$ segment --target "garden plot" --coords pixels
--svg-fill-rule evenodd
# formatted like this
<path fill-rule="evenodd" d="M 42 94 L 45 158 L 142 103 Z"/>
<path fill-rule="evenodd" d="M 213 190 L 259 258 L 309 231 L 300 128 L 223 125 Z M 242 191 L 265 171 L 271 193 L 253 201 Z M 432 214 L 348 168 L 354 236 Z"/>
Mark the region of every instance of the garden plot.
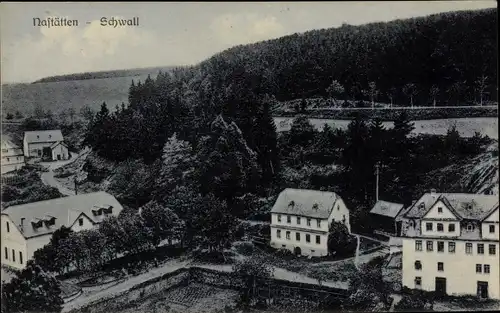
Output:
<path fill-rule="evenodd" d="M 162 312 L 169 313 L 200 312 L 205 313 L 218 312 L 229 306 L 234 306 L 238 298 L 238 292 L 233 290 L 224 289 L 197 283 L 171 289 L 154 296 L 150 297 L 134 306 L 131 306 L 121 312 L 123 313 Z"/>

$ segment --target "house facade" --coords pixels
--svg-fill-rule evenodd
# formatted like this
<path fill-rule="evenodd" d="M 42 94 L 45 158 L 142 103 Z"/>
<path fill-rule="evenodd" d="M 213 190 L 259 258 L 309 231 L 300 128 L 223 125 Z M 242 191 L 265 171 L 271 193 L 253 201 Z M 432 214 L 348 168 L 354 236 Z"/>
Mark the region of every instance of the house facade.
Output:
<path fill-rule="evenodd" d="M 494 195 L 437 193 L 433 191 L 425 194 L 408 208 L 402 216 L 403 225 L 402 236 L 403 245 L 402 284 L 411 289 L 418 289 L 451 295 L 476 295 L 481 298 L 487 298 L 500 299 L 499 258 L 499 212 L 498 196 Z"/>
<path fill-rule="evenodd" d="M 25 267 L 27 261 L 33 258 L 34 252 L 49 243 L 54 231 L 64 226 L 69 228 L 76 232 L 93 228 L 109 216 L 116 216 L 124 209 L 113 196 L 105 192 L 91 193 L 36 202 L 8 207 L 1 214 L 1 264 L 20 269 Z"/>
<path fill-rule="evenodd" d="M 27 157 L 36 157 L 45 159 L 49 159 L 53 161 L 60 160 L 66 160 L 70 157 L 67 146 L 63 143 L 64 139 L 60 130 L 42 130 L 38 131 L 31 131 L 25 132 L 23 141 L 24 151 L 24 155 Z"/>
<path fill-rule="evenodd" d="M 280 249 L 287 249 L 298 255 L 319 256 L 324 256 L 328 254 L 328 234 L 330 225 L 334 221 L 343 222 L 350 233 L 349 212 L 343 200 L 336 193 L 311 190 L 295 189 L 285 189 L 279 195 L 271 211 L 271 236 L 270 245 L 275 248 Z"/>
<path fill-rule="evenodd" d="M 6 139 L 2 138 L 1 143 L 1 174 L 2 174 L 17 170 L 21 168 L 25 165 L 23 150 L 18 146 L 11 141 Z"/>

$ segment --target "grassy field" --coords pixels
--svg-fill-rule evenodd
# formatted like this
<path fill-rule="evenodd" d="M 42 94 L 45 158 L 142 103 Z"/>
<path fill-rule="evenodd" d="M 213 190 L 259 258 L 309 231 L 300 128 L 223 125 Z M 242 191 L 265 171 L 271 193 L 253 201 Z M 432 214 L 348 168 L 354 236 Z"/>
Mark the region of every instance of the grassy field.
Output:
<path fill-rule="evenodd" d="M 476 131 L 491 138 L 498 139 L 498 118 L 494 117 L 477 117 L 475 118 L 453 118 L 429 120 L 417 120 L 414 122 L 415 126 L 413 133 L 418 134 L 424 134 L 445 135 L 450 127 L 455 125 L 461 136 L 468 137 L 472 137 Z M 351 120 L 325 119 L 321 119 L 311 118 L 310 120 L 312 125 L 317 129 L 321 129 L 326 124 L 334 128 L 346 129 L 350 121 Z M 287 131 L 290 129 L 293 118 L 283 117 L 276 117 L 274 118 L 278 131 Z M 393 127 L 393 122 L 383 122 L 385 127 Z"/>
<path fill-rule="evenodd" d="M 2 114 L 20 112 L 25 116 L 30 115 L 34 112 L 35 108 L 40 107 L 45 111 L 49 110 L 56 114 L 63 109 L 73 108 L 79 114 L 80 108 L 87 104 L 94 109 L 98 109 L 103 102 L 107 102 L 108 108 L 112 109 L 123 102 L 128 103 L 128 91 L 132 81 L 144 81 L 149 74 L 154 78 L 158 73 L 158 69 L 151 69 L 149 73 L 144 73 L 140 75 L 77 80 L 35 83 L 31 84 L 16 84 L 2 85 Z"/>

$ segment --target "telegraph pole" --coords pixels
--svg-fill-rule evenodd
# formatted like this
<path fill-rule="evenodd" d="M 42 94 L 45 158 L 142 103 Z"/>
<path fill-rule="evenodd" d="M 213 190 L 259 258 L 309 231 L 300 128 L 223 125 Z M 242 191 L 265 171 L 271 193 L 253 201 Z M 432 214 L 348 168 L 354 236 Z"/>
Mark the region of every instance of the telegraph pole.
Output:
<path fill-rule="evenodd" d="M 75 195 L 79 194 L 78 193 L 77 188 L 77 181 L 76 174 L 74 178 L 74 183 Z"/>
<path fill-rule="evenodd" d="M 378 161 L 375 166 L 376 172 L 375 171 L 376 177 L 376 202 L 378 202 L 379 198 L 379 168 L 380 166 Z"/>

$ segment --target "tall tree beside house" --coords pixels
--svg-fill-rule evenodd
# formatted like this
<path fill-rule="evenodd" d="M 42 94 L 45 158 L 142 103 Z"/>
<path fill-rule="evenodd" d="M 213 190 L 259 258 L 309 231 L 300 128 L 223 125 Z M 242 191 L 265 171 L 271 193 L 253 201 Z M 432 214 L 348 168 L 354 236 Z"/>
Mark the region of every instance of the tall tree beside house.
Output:
<path fill-rule="evenodd" d="M 35 251 L 33 259 L 36 264 L 40 266 L 44 270 L 50 272 L 56 272 L 62 274 L 68 266 L 70 262 L 66 256 L 58 252 L 60 249 L 60 245 L 63 240 L 68 238 L 73 231 L 69 228 L 63 226 L 57 230 L 53 233 L 49 243 L 43 247 Z"/>
<path fill-rule="evenodd" d="M 372 82 L 369 83 L 368 89 L 368 93 L 371 103 L 372 108 L 374 108 L 375 104 L 375 100 L 377 97 L 379 93 L 379 91 L 377 88 L 376 83 L 372 81 Z"/>
<path fill-rule="evenodd" d="M 292 123 L 289 135 L 290 144 L 295 145 L 306 145 L 312 143 L 315 135 L 315 130 L 310 122 L 308 117 L 304 115 L 300 115 L 295 117 Z"/>
<path fill-rule="evenodd" d="M 337 221 L 333 221 L 330 226 L 327 245 L 329 254 L 333 254 L 339 256 L 353 256 L 356 249 L 357 242 L 355 237 L 349 234 L 347 227 L 341 222 Z"/>
<path fill-rule="evenodd" d="M 31 260 L 27 262 L 25 268 L 13 277 L 9 283 L 3 284 L 2 289 L 2 305 L 4 306 L 6 313 L 23 312 L 61 312 L 63 303 L 61 296 L 61 289 L 57 279 L 43 271 L 41 267 L 37 265 Z"/>

